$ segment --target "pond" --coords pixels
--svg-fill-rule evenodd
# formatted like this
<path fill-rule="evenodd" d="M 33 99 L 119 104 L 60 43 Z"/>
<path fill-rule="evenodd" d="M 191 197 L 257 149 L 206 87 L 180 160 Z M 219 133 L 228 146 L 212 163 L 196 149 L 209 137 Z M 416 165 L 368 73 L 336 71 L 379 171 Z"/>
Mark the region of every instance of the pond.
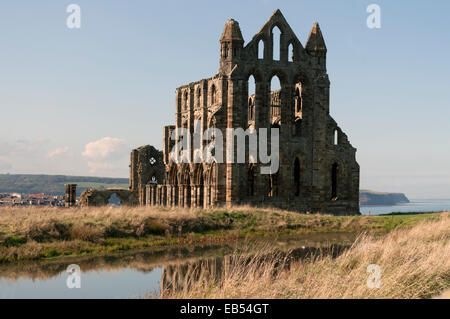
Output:
<path fill-rule="evenodd" d="M 234 252 L 245 250 L 249 254 L 256 253 L 262 249 L 269 247 L 284 253 L 289 252 L 296 259 L 320 252 L 332 251 L 335 255 L 350 245 L 355 239 L 355 234 L 312 234 L 287 239 L 279 238 L 264 242 L 256 242 L 242 241 L 213 246 L 177 247 L 161 252 L 141 251 L 132 253 L 110 256 L 69 258 L 17 263 L 0 265 L 0 298 L 42 298 L 46 299 L 59 298 L 86 298 L 90 299 L 103 298 L 142 298 L 148 296 L 158 296 L 162 287 L 178 288 L 184 285 L 189 277 L 195 277 L 199 270 L 205 271 L 213 274 L 217 273 Z M 68 288 L 67 280 L 71 274 L 67 272 L 68 265 L 77 264 L 80 268 L 80 288 Z"/>

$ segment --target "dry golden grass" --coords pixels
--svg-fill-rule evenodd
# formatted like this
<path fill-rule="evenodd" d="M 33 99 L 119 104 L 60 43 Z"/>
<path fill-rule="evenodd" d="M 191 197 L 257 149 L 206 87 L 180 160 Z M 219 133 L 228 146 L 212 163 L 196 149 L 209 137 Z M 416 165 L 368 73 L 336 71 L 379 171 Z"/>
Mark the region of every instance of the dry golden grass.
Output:
<path fill-rule="evenodd" d="M 448 290 L 446 291 L 439 296 L 435 298 L 439 299 L 450 299 L 450 290 Z"/>
<path fill-rule="evenodd" d="M 380 238 L 375 238 L 370 235 L 363 235 L 351 247 L 336 258 L 329 256 L 320 256 L 291 263 L 285 256 L 272 251 L 271 258 L 267 258 L 268 249 L 253 257 L 249 261 L 248 256 L 234 255 L 228 266 L 224 268 L 219 280 L 213 279 L 205 272 L 180 290 L 162 291 L 162 297 L 167 298 L 428 298 L 438 295 L 450 287 L 450 215 L 444 212 L 438 220 L 424 221 L 411 228 L 397 229 Z M 369 275 L 367 268 L 371 263 L 381 267 L 381 288 L 369 288 L 367 282 Z"/>
<path fill-rule="evenodd" d="M 411 226 L 424 219 L 438 219 L 440 214 L 432 214 L 401 216 L 350 216 L 308 215 L 274 209 L 267 209 L 244 206 L 206 210 L 198 209 L 162 208 L 150 207 L 115 207 L 105 206 L 93 208 L 73 208 L 69 209 L 42 207 L 0 207 L 0 262 L 10 262 L 27 259 L 55 258 L 60 256 L 104 255 L 114 252 L 151 247 L 183 244 L 210 243 L 224 242 L 247 237 L 288 235 L 338 232 L 342 233 L 381 232 L 389 231 L 397 227 Z"/>

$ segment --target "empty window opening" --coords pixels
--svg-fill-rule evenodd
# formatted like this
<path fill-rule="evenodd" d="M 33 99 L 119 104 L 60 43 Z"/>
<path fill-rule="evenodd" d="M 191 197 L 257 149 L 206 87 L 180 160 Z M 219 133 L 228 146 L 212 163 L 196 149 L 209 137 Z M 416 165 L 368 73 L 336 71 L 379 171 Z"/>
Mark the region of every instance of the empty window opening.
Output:
<path fill-rule="evenodd" d="M 256 99 L 255 92 L 255 88 L 256 84 L 253 76 L 252 74 L 249 78 L 248 83 L 248 120 L 254 120 L 255 106 L 255 97 Z"/>
<path fill-rule="evenodd" d="M 294 55 L 293 44 L 291 44 L 293 43 L 289 44 L 288 49 L 288 62 L 293 62 L 294 60 Z"/>
<path fill-rule="evenodd" d="M 264 41 L 262 40 L 261 39 L 258 43 L 258 59 L 264 59 Z"/>
<path fill-rule="evenodd" d="M 173 188 L 173 193 L 174 191 L 173 198 L 173 202 L 174 206 L 180 205 L 179 204 L 179 190 L 178 181 L 175 175 L 175 180 Z M 177 172 L 173 173 L 176 174 L 176 173 Z"/>
<path fill-rule="evenodd" d="M 276 75 L 272 77 L 270 86 L 270 90 L 273 92 L 281 89 L 281 84 L 280 80 L 277 75 Z"/>
<path fill-rule="evenodd" d="M 272 31 L 273 47 L 273 60 L 278 61 L 280 60 L 280 52 L 281 44 L 280 46 L 281 36 L 281 32 L 279 28 L 278 27 L 274 27 Z"/>
<path fill-rule="evenodd" d="M 302 110 L 302 101 L 299 88 L 297 87 L 295 91 L 294 98 L 295 111 L 296 113 L 300 113 Z"/>
<path fill-rule="evenodd" d="M 333 145 L 338 145 L 338 131 L 336 130 L 334 130 L 333 137 Z"/>
<path fill-rule="evenodd" d="M 254 104 L 254 97 L 249 97 L 248 102 L 248 120 L 253 121 L 254 119 L 254 113 L 255 109 Z"/>
<path fill-rule="evenodd" d="M 190 207 L 191 205 L 191 185 L 190 180 L 189 173 L 187 173 L 188 175 L 185 187 L 186 187 L 186 207 Z"/>
<path fill-rule="evenodd" d="M 204 179 L 203 170 L 200 170 L 199 191 L 199 197 L 198 202 L 200 207 L 203 208 L 204 206 Z"/>
<path fill-rule="evenodd" d="M 280 127 L 281 123 L 281 84 L 279 79 L 276 75 L 272 77 L 270 85 L 270 114 L 271 118 L 270 123 L 275 124 L 273 123 L 277 123 L 277 125 L 276 126 L 272 125 L 272 127 Z"/>
<path fill-rule="evenodd" d="M 113 206 L 121 206 L 121 204 L 122 204 L 120 199 L 117 195 L 117 194 L 113 193 L 115 194 L 112 194 L 108 200 L 108 205 Z"/>
<path fill-rule="evenodd" d="M 302 119 L 300 118 L 296 118 L 295 123 L 295 136 L 297 137 L 301 137 L 302 135 Z"/>

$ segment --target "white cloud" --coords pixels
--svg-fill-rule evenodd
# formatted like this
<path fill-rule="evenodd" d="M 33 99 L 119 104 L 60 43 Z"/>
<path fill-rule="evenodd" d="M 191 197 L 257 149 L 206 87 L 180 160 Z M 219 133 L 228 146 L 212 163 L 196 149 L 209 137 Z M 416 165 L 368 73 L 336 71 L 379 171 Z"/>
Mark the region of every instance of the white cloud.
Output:
<path fill-rule="evenodd" d="M 63 156 L 71 156 L 72 154 L 72 153 L 67 145 L 63 147 L 58 148 L 48 151 L 47 153 L 47 157 L 50 158 L 55 158 Z"/>
<path fill-rule="evenodd" d="M 84 152 L 81 154 L 85 157 L 90 160 L 101 160 L 117 156 L 118 155 L 122 155 L 126 148 L 125 141 L 122 139 L 109 137 L 105 137 L 101 139 L 87 144 L 86 144 Z"/>
<path fill-rule="evenodd" d="M 128 148 L 124 139 L 108 137 L 106 137 L 86 144 L 82 156 L 87 160 L 87 164 L 89 168 L 89 173 L 94 174 L 101 174 L 110 175 L 123 170 L 123 164 L 128 152 Z"/>

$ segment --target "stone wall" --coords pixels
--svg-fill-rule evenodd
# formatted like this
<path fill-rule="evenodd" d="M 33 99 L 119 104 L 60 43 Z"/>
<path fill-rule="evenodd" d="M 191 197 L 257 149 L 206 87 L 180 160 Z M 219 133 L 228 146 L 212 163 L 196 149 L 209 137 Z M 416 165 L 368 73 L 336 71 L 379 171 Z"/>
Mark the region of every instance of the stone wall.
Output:
<path fill-rule="evenodd" d="M 120 199 L 121 205 L 128 206 L 135 206 L 139 204 L 138 199 L 135 192 L 130 191 L 125 189 L 115 189 L 111 188 L 103 190 L 91 189 L 87 190 L 80 195 L 79 205 L 85 207 L 99 206 L 103 206 L 108 205 L 110 199 L 114 194 Z"/>
<path fill-rule="evenodd" d="M 227 21 L 220 40 L 220 68 L 215 76 L 176 88 L 176 113 L 175 126 L 165 126 L 164 134 L 165 185 L 147 186 L 147 205 L 162 205 L 188 207 L 210 207 L 223 205 L 244 204 L 281 207 L 306 212 L 328 212 L 336 214 L 359 214 L 359 166 L 355 159 L 356 150 L 349 142 L 347 136 L 330 116 L 329 97 L 330 83 L 326 69 L 327 50 L 319 25 L 314 24 L 304 48 L 280 12 L 276 10 L 255 36 L 245 46 L 238 22 L 232 19 Z M 275 175 L 260 175 L 261 164 L 242 163 L 238 164 L 215 163 L 177 164 L 170 159 L 169 154 L 174 142 L 169 137 L 175 128 L 186 128 L 193 134 L 195 121 L 200 121 L 202 131 L 211 128 L 219 128 L 224 137 L 226 128 L 269 128 L 276 127 L 280 129 L 280 169 Z M 274 59 L 273 31 L 275 27 L 281 30 L 279 60 Z M 272 90 L 270 83 L 275 75 L 281 83 L 281 90 Z M 255 94 L 249 94 L 249 80 L 254 78 Z M 258 51 L 263 51 L 263 56 L 258 56 Z M 191 161 L 194 154 L 190 154 Z"/>
<path fill-rule="evenodd" d="M 130 185 L 129 187 L 130 191 L 137 193 L 138 195 L 140 205 L 145 205 L 146 201 L 146 193 L 145 189 L 147 184 L 160 184 L 164 183 L 164 166 L 163 153 L 152 146 L 146 145 L 133 150 L 130 156 Z"/>
<path fill-rule="evenodd" d="M 155 185 L 164 183 L 164 172 L 163 153 L 150 145 L 145 145 L 133 150 L 130 155 L 130 170 L 129 189 L 108 189 L 104 190 L 90 189 L 81 194 L 79 204 L 81 206 L 98 206 L 107 205 L 111 195 L 116 194 L 119 198 L 122 205 L 134 206 L 135 205 L 145 205 L 147 201 L 146 198 L 146 189 L 147 185 Z"/>

